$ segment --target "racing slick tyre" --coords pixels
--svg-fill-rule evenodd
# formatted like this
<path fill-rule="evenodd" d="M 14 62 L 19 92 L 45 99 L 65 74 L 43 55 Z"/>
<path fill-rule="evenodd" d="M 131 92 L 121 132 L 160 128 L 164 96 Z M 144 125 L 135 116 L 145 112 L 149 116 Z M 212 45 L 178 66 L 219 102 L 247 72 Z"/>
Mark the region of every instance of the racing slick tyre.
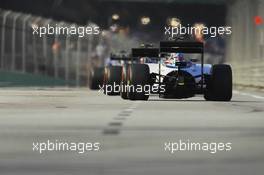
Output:
<path fill-rule="evenodd" d="M 120 87 L 121 79 L 122 67 L 120 66 L 108 66 L 105 68 L 104 79 L 104 93 L 107 95 L 119 95 L 120 93 Z"/>
<path fill-rule="evenodd" d="M 104 68 L 102 67 L 98 67 L 100 68 L 95 68 L 91 69 L 90 73 L 89 74 L 89 82 L 88 84 L 90 89 L 92 90 L 96 90 L 100 88 L 101 87 L 98 87 L 103 85 L 104 73 Z"/>
<path fill-rule="evenodd" d="M 145 87 L 147 86 L 151 86 L 149 85 L 150 75 L 150 70 L 147 64 L 133 64 L 129 66 L 128 73 L 127 81 L 128 87 L 127 93 L 128 99 L 133 100 L 144 100 L 144 101 L 148 100 L 149 96 L 149 94 L 145 92 Z"/>
<path fill-rule="evenodd" d="M 120 95 L 123 100 L 124 99 L 128 99 L 127 88 L 127 78 L 128 70 L 130 65 L 129 64 L 125 64 L 124 66 L 123 64 L 122 71 L 121 81 L 120 88 L 121 86 Z"/>
<path fill-rule="evenodd" d="M 213 65 L 212 68 L 211 75 L 206 88 L 204 96 L 205 99 L 211 101 L 230 101 L 232 97 L 232 70 L 230 65 L 220 64 L 216 64 L 218 65 Z"/>

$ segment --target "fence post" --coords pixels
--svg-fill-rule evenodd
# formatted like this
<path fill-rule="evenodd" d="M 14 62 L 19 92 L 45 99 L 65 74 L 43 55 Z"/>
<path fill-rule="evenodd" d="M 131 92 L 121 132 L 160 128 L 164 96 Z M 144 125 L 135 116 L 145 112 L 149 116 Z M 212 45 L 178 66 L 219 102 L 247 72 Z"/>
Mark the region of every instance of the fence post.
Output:
<path fill-rule="evenodd" d="M 260 42 L 259 44 L 260 46 L 259 45 L 260 49 L 259 56 L 258 56 L 260 60 L 264 60 L 264 27 L 261 31 L 260 29 Z"/>
<path fill-rule="evenodd" d="M 69 80 L 69 52 L 70 46 L 69 48 L 70 44 L 70 39 L 69 35 L 66 35 L 65 51 L 65 79 L 67 83 Z"/>
<path fill-rule="evenodd" d="M 31 15 L 27 15 L 23 20 L 22 33 L 22 72 L 25 73 L 26 71 L 26 31 L 27 33 L 26 28 L 26 24 L 27 20 L 31 17 Z"/>
<path fill-rule="evenodd" d="M 81 49 L 81 39 L 78 35 L 77 38 L 78 36 L 77 43 L 77 54 L 76 58 L 77 56 L 76 65 L 76 86 L 79 87 L 80 85 L 80 61 L 81 53 L 80 55 Z"/>
<path fill-rule="evenodd" d="M 48 66 L 48 60 L 47 56 L 48 58 L 47 51 L 48 53 L 47 48 L 47 35 L 46 35 L 44 36 L 43 37 L 43 52 L 44 62 L 45 68 L 44 72 L 45 70 L 44 74 L 48 75 L 48 68 L 47 70 Z M 49 19 L 45 21 L 44 26 L 46 27 L 51 21 L 51 19 Z"/>
<path fill-rule="evenodd" d="M 21 15 L 20 14 L 16 14 L 13 19 L 12 34 L 12 56 L 11 65 L 11 69 L 13 72 L 16 68 L 16 46 L 15 48 L 16 44 L 16 22 L 17 18 Z"/>
<path fill-rule="evenodd" d="M 33 35 L 33 44 L 32 42 L 33 51 L 32 51 L 33 53 L 34 71 L 32 72 L 37 73 L 38 73 L 38 65 L 37 61 L 38 63 L 37 56 L 37 50 L 36 43 L 36 39 L 35 37 L 37 36 Z M 38 19 L 37 17 L 33 23 L 35 23 L 33 24 L 39 26 L 38 23 L 41 19 L 39 16 Z"/>
<path fill-rule="evenodd" d="M 8 11 L 6 13 L 5 11 L 3 15 L 2 28 L 2 35 L 1 39 L 2 37 L 1 46 L 1 68 L 4 69 L 4 65 L 5 49 L 5 30 L 6 20 L 7 16 L 12 12 Z"/>
<path fill-rule="evenodd" d="M 88 69 L 92 69 L 92 64 L 91 62 L 92 58 L 91 60 L 92 53 L 92 49 L 93 35 L 89 35 L 88 38 L 88 42 L 87 55 L 88 59 L 87 61 Z M 90 81 L 90 75 L 91 71 L 89 70 L 88 70 L 88 76 L 87 80 L 88 80 L 87 82 L 89 85 Z"/>
<path fill-rule="evenodd" d="M 53 56 L 54 70 L 54 77 L 57 78 L 58 78 L 58 66 L 57 68 L 58 64 L 57 66 L 58 62 L 58 54 L 59 54 L 57 50 L 54 54 L 53 52 Z M 59 35 L 55 34 L 54 42 L 57 43 L 58 43 L 58 36 Z"/>

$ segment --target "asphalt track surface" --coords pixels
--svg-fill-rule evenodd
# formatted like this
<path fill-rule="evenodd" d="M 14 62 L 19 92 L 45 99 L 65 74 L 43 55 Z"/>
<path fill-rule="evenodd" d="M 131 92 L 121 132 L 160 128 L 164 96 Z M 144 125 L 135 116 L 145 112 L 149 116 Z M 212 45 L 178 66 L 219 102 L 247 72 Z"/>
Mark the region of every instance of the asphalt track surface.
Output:
<path fill-rule="evenodd" d="M 81 174 L 92 175 L 134 175 L 138 174 L 147 175 L 173 175 L 177 174 L 216 175 L 220 174 L 227 175 L 264 175 L 264 94 L 252 92 L 235 91 L 232 102 L 207 102 L 201 97 L 196 97 L 184 100 L 169 100 L 159 99 L 155 96 L 151 96 L 150 101 L 145 102 L 125 101 L 115 96 L 106 96 L 98 92 L 85 89 L 56 89 L 0 89 L 0 175 L 49 175 L 53 174 L 60 175 L 77 175 Z M 33 149 L 33 142 L 44 142 L 48 140 L 55 140 L 73 142 L 100 142 L 100 150 L 82 154 L 72 151 L 47 151 L 41 154 Z M 169 142 L 177 142 L 181 140 L 190 140 L 190 142 L 232 142 L 232 151 L 221 151 L 214 154 L 207 151 L 177 151 L 172 154 L 165 150 L 164 143 Z"/>

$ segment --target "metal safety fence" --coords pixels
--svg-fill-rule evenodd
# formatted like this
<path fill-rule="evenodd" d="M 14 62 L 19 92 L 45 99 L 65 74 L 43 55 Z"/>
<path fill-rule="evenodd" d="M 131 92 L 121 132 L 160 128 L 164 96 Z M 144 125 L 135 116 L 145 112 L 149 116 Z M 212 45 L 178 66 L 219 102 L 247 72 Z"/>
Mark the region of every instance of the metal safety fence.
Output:
<path fill-rule="evenodd" d="M 233 31 L 231 36 L 227 42 L 227 61 L 231 63 L 233 68 L 234 76 L 234 81 L 237 85 L 257 87 L 264 88 L 264 78 L 263 74 L 264 70 L 264 22 L 257 23 L 256 18 L 264 19 L 264 0 L 254 0 L 250 1 L 246 0 L 236 0 L 228 3 L 227 24 L 231 26 Z"/>
<path fill-rule="evenodd" d="M 132 41 L 125 36 L 121 36 L 117 34 L 111 34 L 107 31 L 100 31 L 100 34 L 96 35 L 86 35 L 82 36 L 76 35 L 62 34 L 36 35 L 34 33 L 34 27 L 47 26 L 79 27 L 79 25 L 54 20 L 28 14 L 19 13 L 0 9 L 0 70 L 35 74 L 48 76 L 63 79 L 70 85 L 74 85 L 78 86 L 87 84 L 89 80 L 89 69 L 94 66 L 101 66 L 113 50 L 118 50 L 130 48 L 137 45 L 137 43 Z M 96 24 L 89 23 L 84 27 L 91 26 L 96 26 Z"/>

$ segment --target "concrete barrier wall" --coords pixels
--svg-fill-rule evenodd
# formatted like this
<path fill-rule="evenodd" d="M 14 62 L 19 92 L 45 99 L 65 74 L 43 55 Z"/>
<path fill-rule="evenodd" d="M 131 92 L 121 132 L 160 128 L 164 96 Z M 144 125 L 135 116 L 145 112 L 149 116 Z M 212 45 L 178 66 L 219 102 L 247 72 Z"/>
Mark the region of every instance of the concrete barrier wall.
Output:
<path fill-rule="evenodd" d="M 227 24 L 232 26 L 232 35 L 228 38 L 227 43 L 227 61 L 232 64 L 234 77 L 234 83 L 238 85 L 264 88 L 264 29 L 264 24 L 256 25 L 254 21 L 255 17 L 258 16 L 262 17 L 264 20 L 264 0 L 238 0 L 228 2 Z"/>
<path fill-rule="evenodd" d="M 23 13 L 0 9 L 0 71 L 14 73 L 24 73 L 26 77 L 28 74 L 39 75 L 43 75 L 66 81 L 68 85 L 72 85 L 72 81 L 77 86 L 84 86 L 88 85 L 90 69 L 97 66 L 103 66 L 105 61 L 109 56 L 111 52 L 118 52 L 121 50 L 126 50 L 139 45 L 137 41 L 132 39 L 127 36 L 120 33 L 116 33 L 100 29 L 100 34 L 96 35 L 87 35 L 83 36 L 73 35 L 69 35 L 66 33 L 57 34 L 53 32 L 53 34 L 39 36 L 33 34 L 34 32 L 31 26 L 40 27 L 53 27 L 57 26 L 65 28 L 77 27 L 88 27 L 97 26 L 96 24 L 90 22 L 83 26 L 62 21 L 55 21 L 55 20 Z"/>

